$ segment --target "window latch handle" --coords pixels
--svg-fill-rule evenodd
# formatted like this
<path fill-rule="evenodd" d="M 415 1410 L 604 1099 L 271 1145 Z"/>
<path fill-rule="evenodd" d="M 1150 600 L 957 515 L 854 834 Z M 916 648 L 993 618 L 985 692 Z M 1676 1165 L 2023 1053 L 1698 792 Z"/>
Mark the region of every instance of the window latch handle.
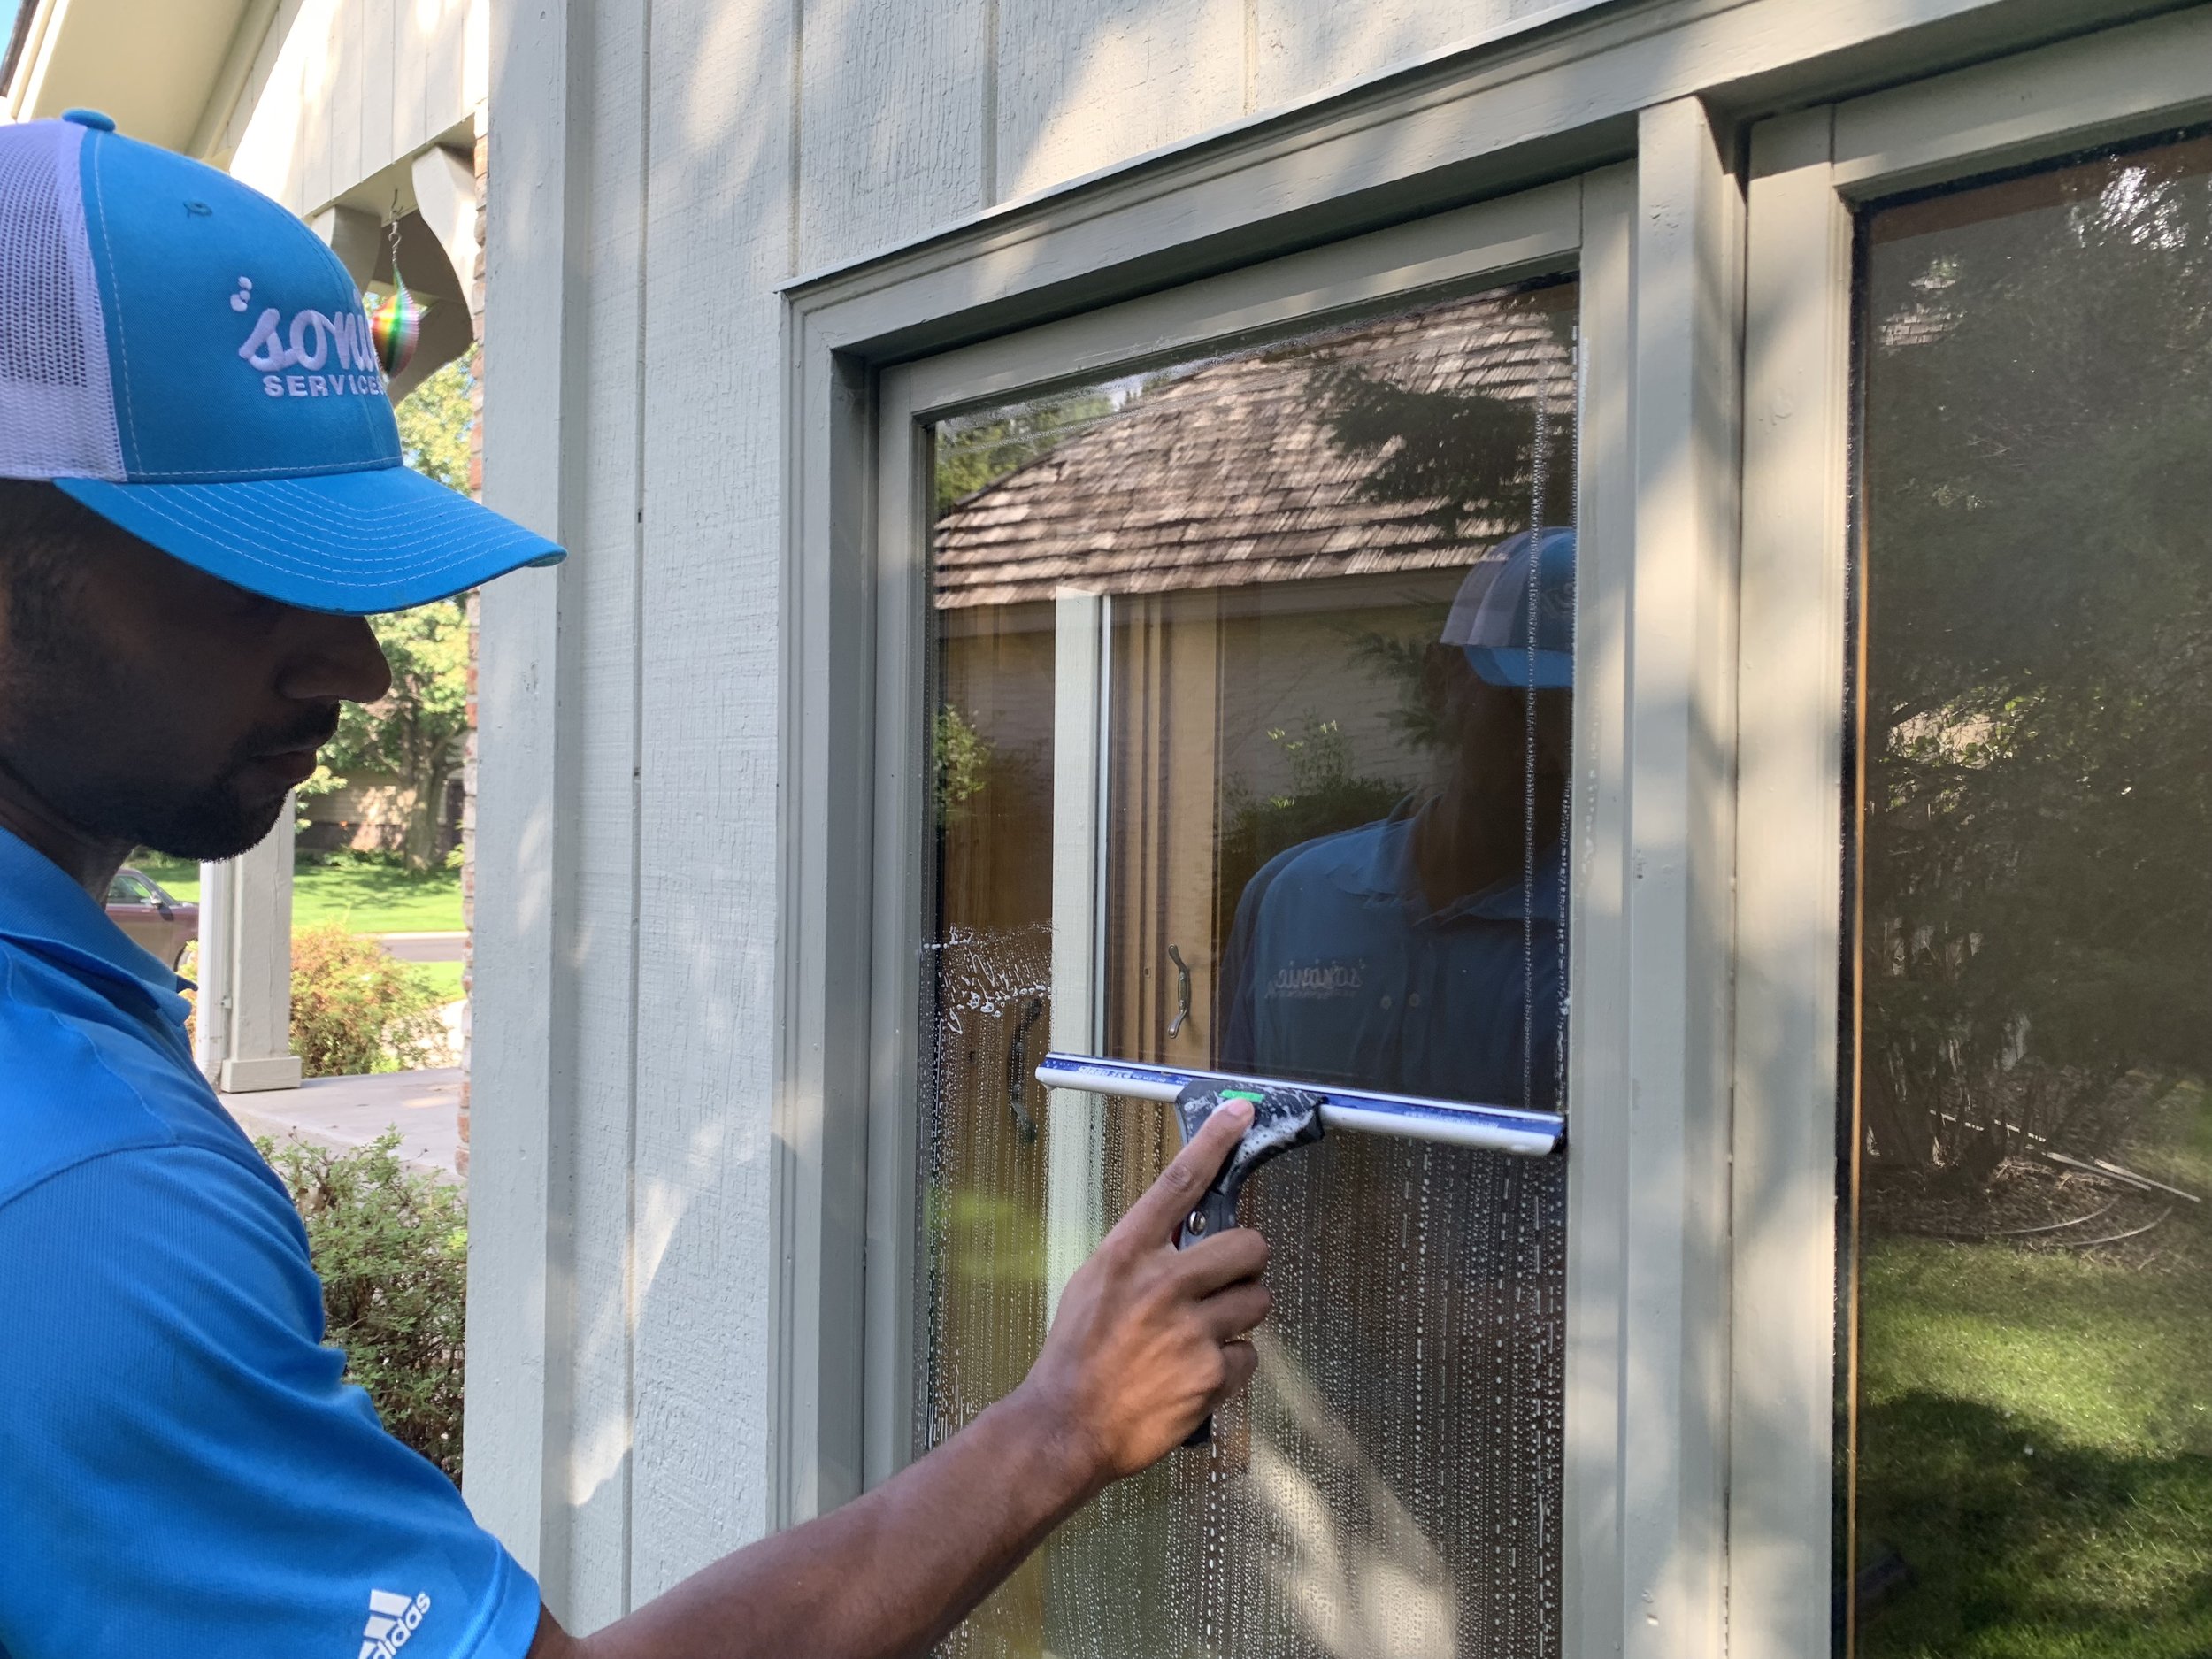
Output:
<path fill-rule="evenodd" d="M 1192 995 L 1192 975 L 1190 968 L 1182 956 L 1177 945 L 1169 943 L 1166 953 L 1178 972 L 1178 1010 L 1166 1032 L 1168 1038 L 1175 1037 L 1187 1021 L 1191 1011 Z"/>

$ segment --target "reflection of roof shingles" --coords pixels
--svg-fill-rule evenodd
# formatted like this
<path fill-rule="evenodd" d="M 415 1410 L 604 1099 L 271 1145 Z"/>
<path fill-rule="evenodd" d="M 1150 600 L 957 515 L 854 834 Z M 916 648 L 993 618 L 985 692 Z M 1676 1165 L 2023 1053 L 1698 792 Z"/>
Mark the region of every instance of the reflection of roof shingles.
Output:
<path fill-rule="evenodd" d="M 1409 392 L 1471 392 L 1525 403 L 1543 387 L 1555 426 L 1571 407 L 1571 347 L 1548 319 L 1572 288 L 1480 296 L 1300 344 L 1208 365 L 1097 422 L 1052 451 L 947 509 L 935 527 L 936 604 L 949 608 L 1048 599 L 1062 583 L 1126 595 L 1461 565 L 1519 525 L 1466 518 L 1452 532 L 1432 517 L 1445 502 L 1365 500 L 1360 489 L 1389 453 L 1341 451 L 1316 409 L 1315 370 L 1347 365 Z M 1555 503 L 1571 500 L 1571 465 L 1563 457 L 1550 486 Z"/>

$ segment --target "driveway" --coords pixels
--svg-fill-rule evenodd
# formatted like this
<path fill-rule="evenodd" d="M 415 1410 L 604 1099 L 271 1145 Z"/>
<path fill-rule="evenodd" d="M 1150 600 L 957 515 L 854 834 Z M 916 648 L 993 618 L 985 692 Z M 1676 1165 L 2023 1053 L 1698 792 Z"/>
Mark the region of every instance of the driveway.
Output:
<path fill-rule="evenodd" d="M 290 1136 L 346 1150 L 364 1145 L 395 1125 L 401 1130 L 400 1156 L 412 1166 L 458 1181 L 460 1067 L 450 1067 L 368 1076 L 308 1079 L 296 1090 L 221 1095 L 222 1103 L 250 1136 L 267 1136 L 280 1141 Z"/>
<path fill-rule="evenodd" d="M 413 963 L 443 963 L 465 961 L 466 932 L 447 932 L 392 933 L 373 935 L 393 957 Z"/>

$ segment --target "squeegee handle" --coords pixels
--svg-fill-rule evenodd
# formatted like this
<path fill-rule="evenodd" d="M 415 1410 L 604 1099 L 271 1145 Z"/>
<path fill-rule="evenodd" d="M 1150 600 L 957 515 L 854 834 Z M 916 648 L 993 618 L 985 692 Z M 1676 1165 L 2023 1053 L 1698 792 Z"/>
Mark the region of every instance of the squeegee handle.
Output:
<path fill-rule="evenodd" d="M 1236 1225 L 1237 1194 L 1224 1190 L 1220 1183 L 1229 1173 L 1225 1168 L 1223 1176 L 1206 1190 L 1177 1233 L 1176 1247 L 1179 1250 Z M 1199 1448 L 1211 1443 L 1213 1418 L 1209 1413 L 1183 1441 L 1186 1448 Z"/>

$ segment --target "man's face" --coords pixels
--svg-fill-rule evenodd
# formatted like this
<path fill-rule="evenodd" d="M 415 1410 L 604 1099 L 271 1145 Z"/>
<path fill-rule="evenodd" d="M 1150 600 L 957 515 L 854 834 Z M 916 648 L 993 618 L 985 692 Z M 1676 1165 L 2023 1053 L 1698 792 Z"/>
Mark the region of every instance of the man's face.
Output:
<path fill-rule="evenodd" d="M 388 688 L 389 670 L 365 620 L 296 610 L 213 579 L 84 511 L 46 579 L 25 579 L 0 557 L 0 786 L 30 793 L 42 809 L 82 836 L 192 858 L 225 859 L 256 845 L 272 827 L 289 790 L 313 772 L 316 749 L 333 734 L 342 701 L 373 702 Z"/>

